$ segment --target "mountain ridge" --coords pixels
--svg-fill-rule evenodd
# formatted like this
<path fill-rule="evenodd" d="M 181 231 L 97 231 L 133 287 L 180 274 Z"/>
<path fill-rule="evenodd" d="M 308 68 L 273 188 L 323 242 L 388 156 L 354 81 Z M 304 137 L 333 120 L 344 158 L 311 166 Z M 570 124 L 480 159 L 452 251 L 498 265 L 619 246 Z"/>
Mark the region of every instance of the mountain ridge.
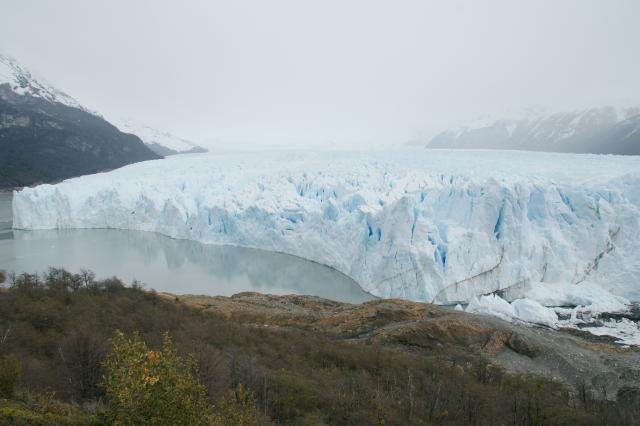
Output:
<path fill-rule="evenodd" d="M 64 92 L 57 89 L 41 77 L 36 77 L 27 69 L 20 64 L 16 59 L 11 56 L 0 53 L 0 85 L 4 84 L 8 84 L 11 90 L 18 95 L 26 95 L 44 99 L 50 102 L 59 103 L 71 107 L 80 109 L 97 116 L 100 115 L 96 112 L 88 109 L 82 105 L 74 98 Z"/>
<path fill-rule="evenodd" d="M 640 108 L 636 107 L 618 108 L 609 106 L 564 112 L 546 113 L 531 112 L 521 116 L 497 118 L 485 117 L 465 125 L 442 132 L 429 140 L 424 146 L 430 148 L 473 149 L 513 149 L 556 152 L 636 155 L 640 154 Z"/>
<path fill-rule="evenodd" d="M 140 123 L 129 118 L 111 121 L 124 133 L 134 134 L 141 139 L 149 148 L 157 154 L 163 156 L 192 153 L 201 153 L 208 152 L 208 150 L 192 142 L 174 135 L 169 132 L 160 130 L 146 124 Z"/>

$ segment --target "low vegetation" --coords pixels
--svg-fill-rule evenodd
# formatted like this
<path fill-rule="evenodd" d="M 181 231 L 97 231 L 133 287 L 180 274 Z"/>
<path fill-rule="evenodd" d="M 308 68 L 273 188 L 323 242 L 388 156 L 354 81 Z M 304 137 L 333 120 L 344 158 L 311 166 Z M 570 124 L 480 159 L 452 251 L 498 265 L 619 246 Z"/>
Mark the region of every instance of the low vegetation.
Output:
<path fill-rule="evenodd" d="M 227 425 L 284 424 L 633 424 L 640 414 L 637 405 L 598 401 L 589 397 L 588 389 L 576 398 L 558 383 L 537 377 L 509 375 L 478 356 L 438 354 L 344 341 L 329 335 L 293 327 L 268 328 L 232 321 L 143 290 L 137 283 L 129 288 L 116 278 L 97 281 L 91 273 L 73 274 L 52 268 L 46 276 L 24 275 L 9 278 L 7 287 L 0 294 L 0 424 L 220 424 Z"/>

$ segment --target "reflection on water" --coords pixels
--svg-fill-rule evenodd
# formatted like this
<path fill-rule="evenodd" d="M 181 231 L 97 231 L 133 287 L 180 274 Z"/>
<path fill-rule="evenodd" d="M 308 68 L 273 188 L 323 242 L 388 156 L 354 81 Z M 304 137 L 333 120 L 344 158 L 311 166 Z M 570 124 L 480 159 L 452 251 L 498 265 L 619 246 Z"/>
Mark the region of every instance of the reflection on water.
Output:
<path fill-rule="evenodd" d="M 181 294 L 231 295 L 243 291 L 254 291 L 276 294 L 308 294 L 331 299 L 356 303 L 372 299 L 353 280 L 330 268 L 292 256 L 259 250 L 235 247 L 205 245 L 187 240 L 176 240 L 153 233 L 117 230 L 62 230 L 58 231 L 16 231 L 5 233 L 13 238 L 0 239 L 0 269 L 18 272 L 43 272 L 50 266 L 61 267 L 77 273 L 82 268 L 92 270 L 101 278 L 115 275 L 129 282 L 135 278 L 157 290 Z"/>

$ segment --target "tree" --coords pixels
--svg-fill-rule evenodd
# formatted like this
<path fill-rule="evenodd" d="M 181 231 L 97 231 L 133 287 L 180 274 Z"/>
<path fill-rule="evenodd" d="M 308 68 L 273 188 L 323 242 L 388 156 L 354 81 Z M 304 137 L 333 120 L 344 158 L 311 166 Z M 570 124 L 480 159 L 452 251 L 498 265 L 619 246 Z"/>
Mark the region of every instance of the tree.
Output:
<path fill-rule="evenodd" d="M 192 356 L 183 359 L 177 355 L 170 337 L 165 334 L 161 351 L 149 350 L 146 344 L 136 332 L 131 338 L 126 336 L 121 332 L 117 332 L 111 340 L 112 349 L 103 365 L 106 373 L 103 383 L 109 402 L 107 413 L 107 421 L 111 424 L 148 424 L 199 425 L 211 422 L 211 409 L 207 402 L 205 387 L 198 382 L 194 374 L 195 362 Z"/>

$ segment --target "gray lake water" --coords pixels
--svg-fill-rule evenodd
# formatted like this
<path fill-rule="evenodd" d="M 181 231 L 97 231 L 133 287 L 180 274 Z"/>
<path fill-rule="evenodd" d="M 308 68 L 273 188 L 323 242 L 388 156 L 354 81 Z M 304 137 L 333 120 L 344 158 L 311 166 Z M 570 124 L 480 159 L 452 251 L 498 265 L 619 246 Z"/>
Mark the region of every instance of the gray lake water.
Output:
<path fill-rule="evenodd" d="M 373 298 L 348 277 L 328 267 L 293 256 L 266 251 L 236 247 L 206 245 L 193 241 L 172 239 L 155 233 L 107 229 L 81 230 L 22 231 L 11 230 L 11 193 L 0 193 L 0 270 L 17 273 L 28 272 L 44 272 L 49 267 L 62 267 L 74 273 L 86 268 L 95 272 L 98 278 L 117 276 L 127 282 L 136 279 L 146 284 L 147 288 L 179 294 L 230 295 L 245 291 L 253 291 L 275 294 L 304 294 L 353 303 L 359 303 Z"/>

